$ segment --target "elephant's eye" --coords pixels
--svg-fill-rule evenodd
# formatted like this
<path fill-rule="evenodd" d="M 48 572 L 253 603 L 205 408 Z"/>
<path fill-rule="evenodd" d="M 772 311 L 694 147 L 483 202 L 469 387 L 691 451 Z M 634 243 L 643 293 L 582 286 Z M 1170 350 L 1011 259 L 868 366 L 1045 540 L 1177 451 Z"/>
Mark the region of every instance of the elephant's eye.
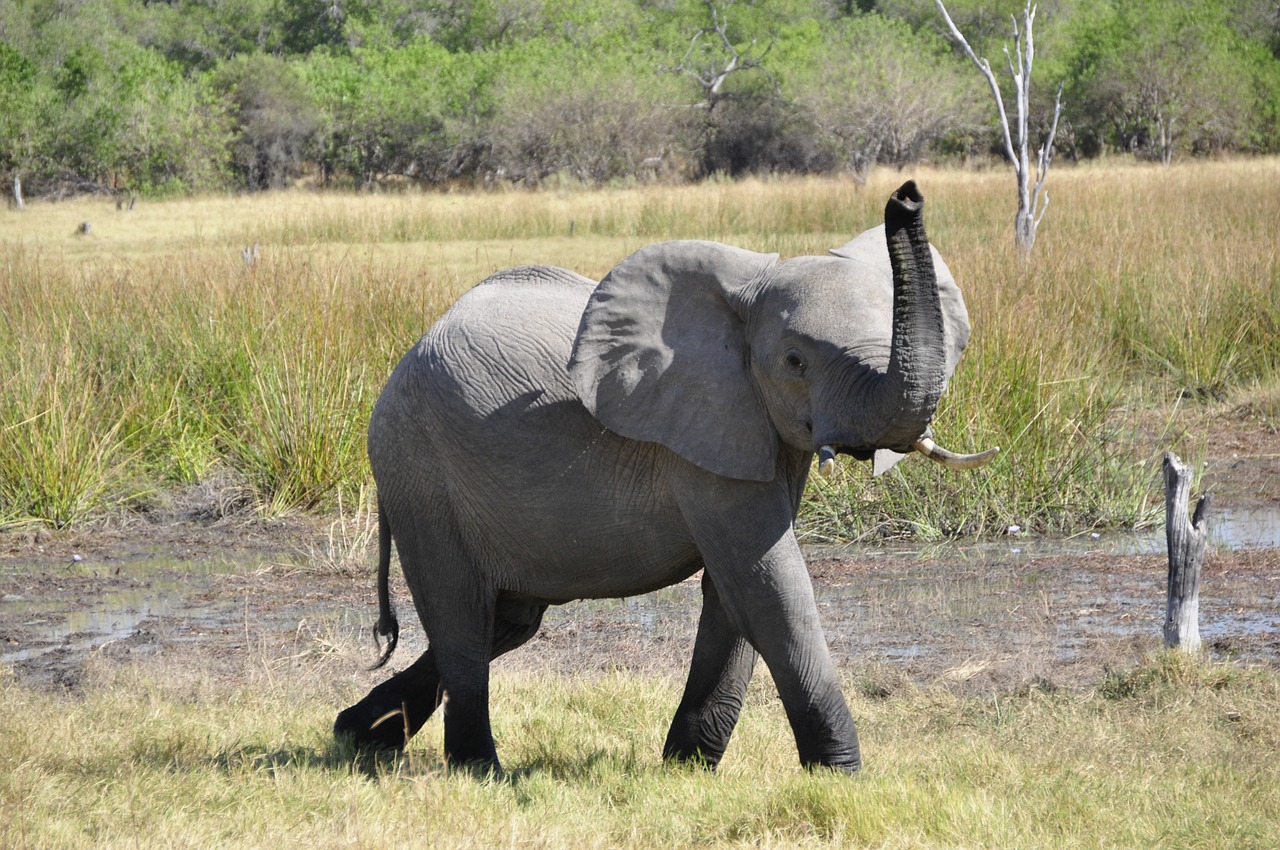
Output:
<path fill-rule="evenodd" d="M 804 359 L 799 353 L 793 350 L 787 353 L 785 357 L 785 362 L 788 370 L 794 375 L 799 376 L 804 374 L 806 366 Z"/>

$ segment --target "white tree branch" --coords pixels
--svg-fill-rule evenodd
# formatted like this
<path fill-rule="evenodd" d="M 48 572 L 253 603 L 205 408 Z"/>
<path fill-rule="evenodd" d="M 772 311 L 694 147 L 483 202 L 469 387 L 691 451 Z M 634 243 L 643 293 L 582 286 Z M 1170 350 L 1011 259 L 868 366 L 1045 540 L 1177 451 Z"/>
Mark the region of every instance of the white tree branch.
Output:
<path fill-rule="evenodd" d="M 1007 154 L 1010 160 L 1016 167 L 1017 157 L 1010 134 L 1009 124 L 1000 88 L 987 60 L 978 58 L 967 41 L 955 25 L 941 0 L 934 0 L 950 31 L 965 53 L 987 80 L 996 104 Z"/>
<path fill-rule="evenodd" d="M 1037 201 L 1041 194 L 1053 156 L 1053 147 L 1061 111 L 1061 96 L 1064 83 L 1060 83 L 1056 96 L 1053 120 L 1046 140 L 1039 149 L 1037 159 L 1037 178 L 1033 192 L 1032 201 L 1032 210 L 1034 214 Z M 1044 205 L 1033 221 L 1037 228 L 1048 204 L 1048 194 L 1043 194 Z"/>
<path fill-rule="evenodd" d="M 1037 153 L 1034 187 L 1030 172 L 1029 142 L 1030 84 L 1034 60 L 1034 19 L 1037 7 L 1027 0 L 1020 27 L 1017 16 L 1011 16 L 1014 35 L 1013 52 L 1006 46 L 1004 50 L 1007 66 L 1013 85 L 1016 108 L 1016 144 L 999 86 L 988 61 L 977 56 L 948 13 L 942 0 L 934 0 L 953 38 L 988 81 L 996 106 L 1007 157 L 1014 168 L 1018 192 L 1018 210 L 1015 222 L 1015 240 L 1027 255 L 1035 241 L 1035 232 L 1047 208 L 1048 196 L 1043 187 L 1052 158 L 1053 144 L 1060 115 L 1062 86 L 1059 87 L 1052 126 L 1047 139 Z"/>
<path fill-rule="evenodd" d="M 695 79 L 707 94 L 707 100 L 702 106 L 710 110 L 723 98 L 729 96 L 721 94 L 722 86 L 729 76 L 738 71 L 759 70 L 766 74 L 777 88 L 777 81 L 763 66 L 763 59 L 773 45 L 767 46 L 761 55 L 744 57 L 742 52 L 733 44 L 728 35 L 728 21 L 715 4 L 714 0 L 704 0 L 711 17 L 711 25 L 702 28 L 693 35 L 683 63 L 672 70 L 686 73 Z M 710 36 L 718 37 L 719 47 L 729 57 L 722 67 L 718 67 L 717 56 L 713 54 L 708 57 L 705 71 L 695 67 L 696 62 L 695 55 L 703 39 Z M 758 40 L 753 38 L 746 50 L 752 50 L 757 46 Z M 716 49 L 708 45 L 710 51 Z"/>

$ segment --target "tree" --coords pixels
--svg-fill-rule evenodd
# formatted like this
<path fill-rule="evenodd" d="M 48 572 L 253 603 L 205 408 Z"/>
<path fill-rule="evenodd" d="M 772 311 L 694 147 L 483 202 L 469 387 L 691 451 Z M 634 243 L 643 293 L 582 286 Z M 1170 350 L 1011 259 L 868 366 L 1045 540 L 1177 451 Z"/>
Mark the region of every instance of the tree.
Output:
<path fill-rule="evenodd" d="M 1042 191 L 1053 154 L 1053 144 L 1061 111 L 1061 83 L 1055 103 L 1052 124 L 1047 136 L 1038 151 L 1035 175 L 1033 182 L 1029 156 L 1029 118 L 1030 82 L 1034 57 L 1033 25 L 1036 9 L 1028 0 L 1022 16 L 1023 27 L 1019 29 L 1017 17 L 1013 18 L 1015 45 L 1013 56 L 1004 48 L 1016 101 L 1016 141 L 1012 134 L 1000 87 L 988 61 L 977 56 L 954 23 L 941 0 L 934 0 L 954 39 L 987 80 L 996 106 L 1006 155 L 1013 167 L 1017 183 L 1018 207 L 1015 219 L 1015 241 L 1026 256 L 1033 248 L 1037 229 L 1048 203 L 1048 195 Z"/>
<path fill-rule="evenodd" d="M 948 135 L 963 134 L 976 124 L 976 90 L 955 69 L 944 42 L 928 34 L 914 32 L 904 22 L 872 14 L 833 23 L 796 73 L 788 75 L 788 91 L 803 108 L 844 165 L 862 178 L 881 160 L 899 166 L 920 159 L 930 145 Z"/>
<path fill-rule="evenodd" d="M 312 157 L 323 118 L 312 97 L 292 64 L 267 54 L 242 55 L 220 65 L 216 77 L 216 85 L 229 99 L 236 126 L 232 152 L 232 166 L 245 186 L 251 189 L 267 189 L 285 186 L 303 172 L 306 160 Z"/>
<path fill-rule="evenodd" d="M 0 110 L 0 174 L 6 175 L 7 181 L 12 187 L 12 202 L 20 209 L 23 205 L 22 182 L 23 173 L 34 169 L 48 142 L 46 105 L 48 100 L 47 81 L 42 78 L 37 67 L 17 51 L 0 42 L 0 100 L 4 105 Z"/>
<path fill-rule="evenodd" d="M 1073 74 L 1079 98 L 1094 121 L 1092 132 L 1114 147 L 1168 164 L 1180 153 L 1248 147 L 1265 120 L 1266 102 L 1274 98 L 1275 60 L 1260 40 L 1248 41 L 1236 29 L 1238 9 L 1232 3 L 1209 0 L 1131 0 L 1090 21 L 1078 41 L 1088 45 L 1075 60 Z"/>
<path fill-rule="evenodd" d="M 513 181 L 534 185 L 552 175 L 565 174 L 579 181 L 596 184 L 620 178 L 660 176 L 676 166 L 672 149 L 676 135 L 672 126 L 673 112 L 659 100 L 660 91 L 633 77 L 586 72 L 558 85 L 548 79 L 535 82 L 508 80 L 498 93 L 494 119 L 489 125 L 490 150 L 488 170 Z"/>
<path fill-rule="evenodd" d="M 383 177 L 395 175 L 430 183 L 457 175 L 457 157 L 469 158 L 469 134 L 476 116 L 484 116 L 492 107 L 487 103 L 491 57 L 489 53 L 455 54 L 425 37 L 405 47 L 384 49 L 358 48 L 349 56 L 316 53 L 300 68 L 320 108 L 328 115 L 320 156 L 325 177 L 340 173 L 352 175 L 360 187 L 369 187 Z"/>
<path fill-rule="evenodd" d="M 751 71 L 758 71 L 767 77 L 776 89 L 776 82 L 764 66 L 764 59 L 772 47 L 772 42 L 761 48 L 756 37 L 744 46 L 730 35 L 730 24 L 727 10 L 732 7 L 732 2 L 725 3 L 724 8 L 717 6 L 714 0 L 704 0 L 710 21 L 694 33 L 683 61 L 674 69 L 694 79 L 705 96 L 699 106 L 712 114 L 718 104 L 734 94 L 725 87 L 725 82 L 735 75 L 741 75 Z"/>
<path fill-rule="evenodd" d="M 135 5 L 135 36 L 140 44 L 160 51 L 166 58 L 179 64 L 186 72 L 215 70 L 221 62 L 264 51 L 274 53 L 282 49 L 283 23 L 280 17 L 287 9 L 280 0 L 167 0 Z"/>
<path fill-rule="evenodd" d="M 184 77 L 179 67 L 153 50 L 137 49 L 120 53 L 113 77 L 115 83 L 106 93 L 117 121 L 105 178 L 97 182 L 125 185 L 151 193 L 178 193 L 213 189 L 224 185 L 231 137 L 230 124 L 223 100 L 214 92 L 207 76 Z"/>
<path fill-rule="evenodd" d="M 632 177 L 646 179 L 669 174 L 684 163 L 678 152 L 679 125 L 687 111 L 671 106 L 679 100 L 681 80 L 659 69 L 658 55 L 618 33 L 581 31 L 572 44 L 553 37 L 540 37 L 506 49 L 501 71 L 494 76 L 492 114 L 480 129 L 491 143 L 484 168 L 485 175 L 532 185 L 554 175 L 564 175 L 587 184 Z"/>
<path fill-rule="evenodd" d="M 779 80 L 772 70 L 774 48 L 799 35 L 798 28 L 812 26 L 812 7 L 802 3 L 790 3 L 786 0 L 738 4 L 703 0 L 696 6 L 686 5 L 682 24 L 696 24 L 687 40 L 682 59 L 670 68 L 690 83 L 692 109 L 701 116 L 689 120 L 690 136 L 686 144 L 700 163 L 695 173 L 698 177 L 721 172 L 735 176 L 755 172 L 806 172 L 831 168 L 833 161 L 819 144 L 818 135 L 803 109 L 783 96 Z"/>

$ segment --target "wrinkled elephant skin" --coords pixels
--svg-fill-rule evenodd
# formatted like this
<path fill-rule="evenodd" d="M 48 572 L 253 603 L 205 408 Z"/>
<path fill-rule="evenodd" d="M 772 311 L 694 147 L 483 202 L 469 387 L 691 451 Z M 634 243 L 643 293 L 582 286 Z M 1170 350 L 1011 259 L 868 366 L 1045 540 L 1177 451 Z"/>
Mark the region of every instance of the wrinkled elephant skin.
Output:
<path fill-rule="evenodd" d="M 524 266 L 495 274 L 465 294 L 399 363 L 374 408 L 368 450 L 378 489 L 381 536 L 378 632 L 394 643 L 399 628 L 388 606 L 387 573 L 392 539 L 430 647 L 417 661 L 339 715 L 334 730 L 370 747 L 399 747 L 443 704 L 444 752 L 449 763 L 499 769 L 489 718 L 489 662 L 533 637 L 547 606 L 581 598 L 621 597 L 653 591 L 703 571 L 704 602 L 687 683 L 665 744 L 664 755 L 715 766 L 724 753 L 757 659 L 762 655 L 776 683 L 804 765 L 856 770 L 860 764 L 858 737 L 825 642 L 793 523 L 815 452 L 870 458 L 878 449 L 909 453 L 927 434 L 935 407 L 968 339 L 969 327 L 962 297 L 948 269 L 924 237 L 921 195 L 908 182 L 887 202 L 885 222 L 825 256 L 787 259 L 708 242 L 669 242 L 643 248 L 617 265 L 599 284 L 559 267 Z"/>

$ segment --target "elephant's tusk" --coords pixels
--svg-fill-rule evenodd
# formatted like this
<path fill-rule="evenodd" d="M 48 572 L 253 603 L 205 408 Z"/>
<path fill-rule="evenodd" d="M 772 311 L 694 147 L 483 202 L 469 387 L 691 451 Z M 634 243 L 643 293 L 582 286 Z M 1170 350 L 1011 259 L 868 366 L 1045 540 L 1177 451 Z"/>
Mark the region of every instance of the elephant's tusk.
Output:
<path fill-rule="evenodd" d="M 378 726 L 394 717 L 402 715 L 403 711 L 400 707 L 387 712 L 372 723 L 369 728 L 369 731 L 375 730 Z"/>
<path fill-rule="evenodd" d="M 820 448 L 818 455 L 818 470 L 821 475 L 825 477 L 830 477 L 833 473 L 835 469 L 835 461 L 836 451 L 831 445 L 825 445 Z"/>
<path fill-rule="evenodd" d="M 979 453 L 963 455 L 957 454 L 937 445 L 930 439 L 926 437 L 915 442 L 913 446 L 917 451 L 935 461 L 951 468 L 962 469 L 974 469 L 985 465 L 1000 452 L 1000 447 L 995 447 Z"/>

